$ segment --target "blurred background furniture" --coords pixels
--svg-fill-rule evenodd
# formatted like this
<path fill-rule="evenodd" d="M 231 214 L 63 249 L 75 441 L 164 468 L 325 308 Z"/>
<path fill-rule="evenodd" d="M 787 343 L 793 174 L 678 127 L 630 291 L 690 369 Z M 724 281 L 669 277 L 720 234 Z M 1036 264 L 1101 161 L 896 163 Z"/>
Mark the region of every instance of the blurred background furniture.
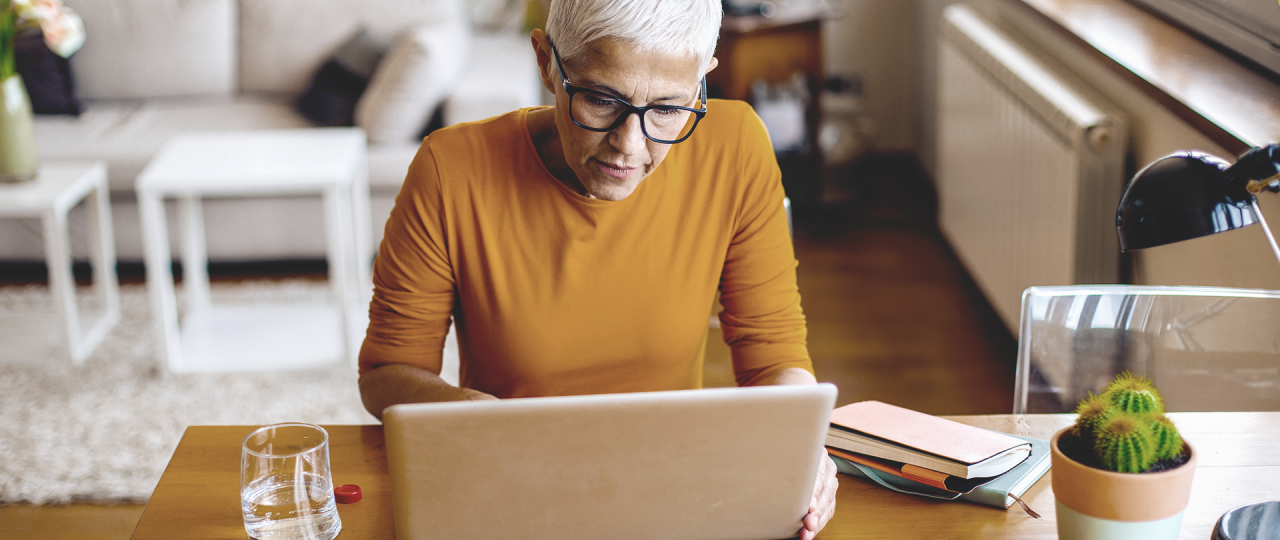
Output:
<path fill-rule="evenodd" d="M 1203 287 L 1125 286 L 1083 286 L 1031 287 L 1023 294 L 1013 413 L 1045 413 L 1072 412 L 1077 402 L 1091 393 L 1098 393 L 1119 373 L 1126 371 L 1151 378 L 1164 396 L 1168 411 L 1280 411 L 1280 312 L 1280 291 Z"/>
<path fill-rule="evenodd" d="M 65 351 L 74 363 L 82 363 L 119 319 L 119 296 L 117 278 L 114 271 L 116 260 L 112 238 L 111 212 L 108 198 L 106 165 L 100 162 L 44 162 L 34 180 L 13 184 L 0 184 L 0 217 L 40 219 L 50 286 L 55 305 L 51 318 L 40 312 L 6 313 L 0 324 L 0 343 L 5 343 L 4 357 L 21 352 L 35 358 L 62 356 L 56 353 L 47 356 L 24 349 L 29 346 Z M 68 219 L 69 211 L 83 201 L 87 210 L 93 275 L 93 287 L 99 313 L 86 324 L 82 324 L 72 272 Z"/>
<path fill-rule="evenodd" d="M 36 116 L 36 139 L 40 160 L 92 159 L 107 162 L 118 254 L 125 260 L 141 260 L 143 251 L 134 187 L 136 177 L 169 137 L 181 132 L 313 128 L 293 105 L 328 59 L 362 29 L 369 38 L 388 46 L 357 109 L 368 111 L 370 95 L 381 101 L 381 113 L 356 120 L 369 134 L 368 156 L 375 240 L 381 239 L 382 225 L 427 126 L 442 102 L 447 104 L 437 124 L 471 121 L 539 102 L 541 88 L 528 38 L 515 29 L 498 32 L 472 29 L 467 4 L 460 0 L 70 0 L 66 3 L 82 16 L 88 37 L 86 46 L 69 60 L 77 95 L 84 106 L 80 116 Z M 208 257 L 220 261 L 322 259 L 325 253 L 323 237 L 312 233 L 323 226 L 315 197 L 290 197 L 218 200 L 206 205 Z M 38 237 L 18 227 L 0 231 L 0 260 L 40 259 Z M 375 87 L 394 87 L 396 82 L 412 91 L 375 92 Z M 398 129 L 379 129 L 378 123 L 399 122 Z"/>
<path fill-rule="evenodd" d="M 718 67 L 706 75 L 709 96 L 751 102 L 765 123 L 784 171 L 784 186 L 793 202 L 804 207 L 821 195 L 821 156 L 817 150 L 818 130 L 821 119 L 819 99 L 824 81 L 822 33 L 823 22 L 834 15 L 826 3 L 797 2 L 777 9 L 768 15 L 728 12 L 724 17 L 716 50 Z"/>
<path fill-rule="evenodd" d="M 310 367 L 346 360 L 353 367 L 367 317 L 361 314 L 368 301 L 369 263 L 372 257 L 368 226 L 368 191 L 364 132 L 355 128 L 314 129 L 182 134 L 166 144 L 139 177 L 137 188 L 147 251 L 147 278 L 161 359 L 173 372 L 207 372 Z M 325 240 L 333 301 L 323 306 L 312 303 L 212 305 L 210 300 L 202 198 L 253 197 L 311 194 L 320 196 L 324 203 L 324 227 L 310 231 Z M 180 324 L 170 264 L 169 240 L 163 202 L 168 197 L 178 198 L 183 236 L 186 312 Z"/>

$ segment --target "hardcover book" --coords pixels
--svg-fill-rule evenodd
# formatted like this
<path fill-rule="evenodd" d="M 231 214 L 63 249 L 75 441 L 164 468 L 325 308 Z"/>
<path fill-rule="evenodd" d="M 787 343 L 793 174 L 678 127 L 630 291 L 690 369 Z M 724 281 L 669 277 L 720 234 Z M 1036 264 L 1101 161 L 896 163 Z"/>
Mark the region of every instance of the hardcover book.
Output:
<path fill-rule="evenodd" d="M 929 483 L 913 480 L 901 475 L 895 475 L 882 469 L 853 462 L 833 452 L 832 457 L 840 473 L 865 478 L 893 491 L 932 498 L 951 500 L 958 499 L 1007 510 L 1015 502 L 1050 469 L 1049 443 L 1044 440 L 1014 435 L 1008 435 L 1029 443 L 1032 448 L 1030 456 L 1015 468 L 993 479 L 974 479 L 987 482 L 973 487 L 966 494 Z M 953 478 L 943 482 L 949 487 L 965 486 L 963 482 Z M 1036 515 L 1022 503 L 1029 514 Z"/>
<path fill-rule="evenodd" d="M 840 407 L 832 412 L 826 445 L 854 453 L 911 465 L 966 479 L 998 476 L 1021 464 L 1031 454 L 1031 445 L 1026 441 L 1013 437 L 877 401 L 864 401 Z"/>

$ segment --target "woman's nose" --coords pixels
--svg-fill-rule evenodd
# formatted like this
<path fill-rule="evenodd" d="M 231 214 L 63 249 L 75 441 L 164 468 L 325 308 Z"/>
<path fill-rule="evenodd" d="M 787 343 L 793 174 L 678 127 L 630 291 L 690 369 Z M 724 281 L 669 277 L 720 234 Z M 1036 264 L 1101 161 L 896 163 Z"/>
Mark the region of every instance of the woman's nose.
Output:
<path fill-rule="evenodd" d="M 642 130 L 641 121 L 641 115 L 632 113 L 627 118 L 621 125 L 610 132 L 610 142 L 620 153 L 631 155 L 638 153 L 646 145 L 646 138 Z"/>

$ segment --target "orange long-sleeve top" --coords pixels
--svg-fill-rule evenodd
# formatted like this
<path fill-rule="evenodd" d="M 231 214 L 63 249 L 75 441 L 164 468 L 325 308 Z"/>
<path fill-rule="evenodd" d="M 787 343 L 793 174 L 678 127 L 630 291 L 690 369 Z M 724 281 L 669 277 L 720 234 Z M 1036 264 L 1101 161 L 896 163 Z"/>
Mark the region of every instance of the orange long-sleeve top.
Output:
<path fill-rule="evenodd" d="M 806 330 L 795 277 L 796 263 L 788 229 L 779 170 L 763 124 L 745 102 L 711 100 L 706 115 L 691 138 L 672 147 L 663 162 L 623 201 L 602 201 L 577 194 L 554 178 L 537 155 L 526 122 L 528 108 L 484 121 L 439 129 L 426 138 L 412 163 L 388 221 L 375 266 L 369 328 L 359 357 L 361 373 L 385 364 L 402 362 L 440 374 L 443 344 L 451 318 L 456 324 L 461 362 L 460 385 L 503 398 L 700 388 L 708 323 L 717 290 L 721 291 L 721 324 L 739 385 L 749 385 L 791 366 L 813 371 L 805 345 Z"/>

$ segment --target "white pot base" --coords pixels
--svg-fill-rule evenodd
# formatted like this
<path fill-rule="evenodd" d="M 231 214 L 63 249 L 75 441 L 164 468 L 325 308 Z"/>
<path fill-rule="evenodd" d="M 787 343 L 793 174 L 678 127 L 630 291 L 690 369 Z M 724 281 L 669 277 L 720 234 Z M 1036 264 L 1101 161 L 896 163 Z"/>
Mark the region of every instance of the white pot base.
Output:
<path fill-rule="evenodd" d="M 1174 540 L 1178 538 L 1183 517 L 1184 511 L 1165 519 L 1146 522 L 1124 522 L 1104 519 L 1088 516 L 1075 511 L 1055 500 L 1056 506 L 1058 536 L 1059 540 L 1127 540 L 1134 539 L 1157 540 L 1165 539 Z"/>

